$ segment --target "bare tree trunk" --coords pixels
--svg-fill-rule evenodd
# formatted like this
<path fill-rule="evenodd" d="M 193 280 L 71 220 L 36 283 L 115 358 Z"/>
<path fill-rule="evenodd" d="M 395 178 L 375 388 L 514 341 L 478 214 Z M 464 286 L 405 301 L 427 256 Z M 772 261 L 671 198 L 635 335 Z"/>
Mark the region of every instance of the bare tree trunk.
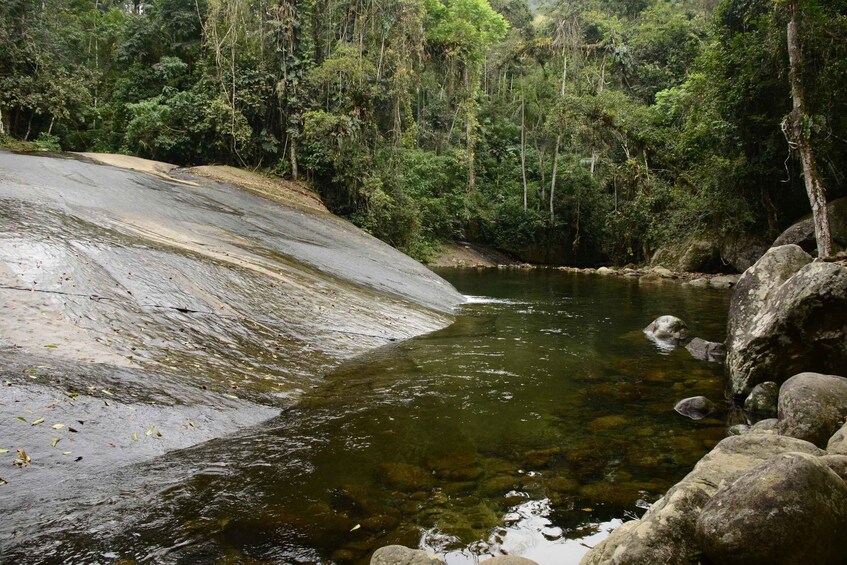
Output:
<path fill-rule="evenodd" d="M 296 139 L 292 135 L 290 138 L 289 153 L 291 172 L 291 178 L 295 181 L 299 180 L 299 176 L 297 156 L 297 146 Z"/>
<path fill-rule="evenodd" d="M 475 190 L 476 179 L 475 174 L 475 120 L 476 118 L 473 106 L 474 103 L 469 70 L 466 64 L 463 70 L 464 85 L 466 90 L 466 142 L 468 174 L 467 175 L 467 191 L 472 194 Z"/>
<path fill-rule="evenodd" d="M 5 121 L 5 117 L 2 112 L 2 107 L 0 107 L 0 136 L 4 135 L 6 134 Z"/>
<path fill-rule="evenodd" d="M 523 210 L 527 210 L 528 191 L 526 169 L 526 135 L 525 112 L 525 102 L 523 88 L 523 82 L 521 88 L 521 169 L 522 177 L 523 199 Z"/>
<path fill-rule="evenodd" d="M 562 137 L 561 133 L 557 135 L 554 151 L 552 167 L 551 184 L 549 203 L 550 221 L 553 222 L 554 218 L 554 199 L 558 166 L 559 149 Z"/>
<path fill-rule="evenodd" d="M 811 141 L 804 125 L 808 117 L 806 113 L 802 80 L 802 54 L 797 34 L 797 2 L 791 2 L 788 7 L 791 17 L 787 27 L 787 38 L 790 68 L 789 72 L 793 103 L 793 110 L 787 119 L 788 125 L 784 124 L 791 147 L 798 149 L 801 159 L 805 185 L 812 210 L 819 257 L 824 258 L 831 255 L 832 244 L 826 204 L 825 190 L 816 161 Z"/>
<path fill-rule="evenodd" d="M 562 138 L 561 131 L 557 136 L 553 156 L 552 173 L 549 206 L 550 218 L 551 224 L 554 220 L 554 199 L 557 175 L 559 151 Z M 564 97 L 566 84 L 567 72 L 567 57 L 563 54 L 563 71 L 560 92 L 560 96 Z"/>
<path fill-rule="evenodd" d="M 540 176 L 541 176 L 540 183 L 540 200 L 542 204 L 546 199 L 546 182 L 544 162 L 544 155 L 540 147 L 536 141 L 536 149 L 538 156 Z"/>

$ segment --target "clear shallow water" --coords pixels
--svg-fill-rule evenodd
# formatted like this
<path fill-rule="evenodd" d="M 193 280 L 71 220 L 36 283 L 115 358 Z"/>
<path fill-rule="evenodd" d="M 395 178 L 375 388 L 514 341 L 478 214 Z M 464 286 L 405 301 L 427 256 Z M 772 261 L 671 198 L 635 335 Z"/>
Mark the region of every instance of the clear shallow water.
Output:
<path fill-rule="evenodd" d="M 91 560 L 132 559 L 160 562 L 269 563 L 310 562 L 366 563 L 373 549 L 391 543 L 427 547 L 446 555 L 448 563 L 473 563 L 482 556 L 507 553 L 529 556 L 543 565 L 573 563 L 622 519 L 639 515 L 725 434 L 725 412 L 695 422 L 673 412 L 677 399 L 702 394 L 716 401 L 723 400 L 722 366 L 693 360 L 684 348 L 662 353 L 640 331 L 658 315 L 673 313 L 687 320 L 694 336 L 723 341 L 729 295 L 718 291 L 686 289 L 674 284 L 639 286 L 637 281 L 545 271 L 447 271 L 440 273 L 471 298 L 454 325 L 442 331 L 378 350 L 338 369 L 285 413 L 262 426 L 105 477 L 76 479 L 55 492 L 36 494 L 49 503 L 35 531 L 23 531 L 7 558 Z M 89 489 L 80 505 L 78 489 Z"/>

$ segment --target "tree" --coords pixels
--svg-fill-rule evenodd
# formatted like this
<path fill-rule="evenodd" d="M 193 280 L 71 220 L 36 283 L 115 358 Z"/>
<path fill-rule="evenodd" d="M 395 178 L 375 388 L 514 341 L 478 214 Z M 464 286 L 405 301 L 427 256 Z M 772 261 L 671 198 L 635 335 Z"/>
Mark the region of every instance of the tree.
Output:
<path fill-rule="evenodd" d="M 783 123 L 783 127 L 792 149 L 796 149 L 800 154 L 803 170 L 804 182 L 812 210 L 819 258 L 825 258 L 831 255 L 832 245 L 826 202 L 825 190 L 821 174 L 818 167 L 811 135 L 812 125 L 811 116 L 807 115 L 803 79 L 803 59 L 798 30 L 798 1 L 788 1 L 786 7 L 789 17 L 786 34 L 789 58 L 789 70 L 793 110 Z"/>

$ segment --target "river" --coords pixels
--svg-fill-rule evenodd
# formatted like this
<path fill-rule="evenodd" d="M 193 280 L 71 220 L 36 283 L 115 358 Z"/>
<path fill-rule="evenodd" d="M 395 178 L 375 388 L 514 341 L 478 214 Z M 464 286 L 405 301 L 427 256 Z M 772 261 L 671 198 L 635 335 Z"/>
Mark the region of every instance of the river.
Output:
<path fill-rule="evenodd" d="M 729 297 L 727 292 L 686 288 L 674 283 L 639 285 L 637 280 L 565 273 L 557 270 L 444 270 L 438 272 L 469 298 L 453 325 L 443 330 L 382 348 L 348 362 L 318 382 L 280 416 L 237 434 L 165 455 L 147 464 L 121 467 L 97 477 L 75 477 L 49 492 L 33 493 L 41 512 L 34 526 L 23 527 L 4 543 L 4 561 L 115 561 L 247 563 L 364 563 L 375 548 L 393 543 L 429 548 L 446 556 L 449 564 L 475 563 L 482 555 L 521 554 L 545 565 L 574 563 L 616 523 L 640 514 L 725 435 L 727 417 L 721 365 L 697 361 L 683 348 L 661 352 L 640 330 L 660 314 L 674 314 L 687 321 L 694 337 L 723 341 Z M 720 412 L 696 422 L 673 412 L 676 400 L 702 394 L 719 403 Z"/>

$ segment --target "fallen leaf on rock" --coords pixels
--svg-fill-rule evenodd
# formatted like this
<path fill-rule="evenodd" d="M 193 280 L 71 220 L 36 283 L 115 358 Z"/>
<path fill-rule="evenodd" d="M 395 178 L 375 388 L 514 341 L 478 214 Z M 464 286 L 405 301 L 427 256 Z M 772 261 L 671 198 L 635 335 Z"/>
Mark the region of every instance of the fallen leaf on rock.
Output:
<path fill-rule="evenodd" d="M 61 442 L 61 438 L 57 438 L 59 437 L 55 438 L 54 438 L 52 442 L 51 447 L 55 447 L 60 440 Z"/>
<path fill-rule="evenodd" d="M 113 394 L 109 391 L 105 389 L 101 389 L 101 392 L 110 396 L 113 396 Z"/>
<path fill-rule="evenodd" d="M 150 436 L 154 433 L 154 426 L 150 426 L 150 427 L 145 433 L 145 435 Z"/>
<path fill-rule="evenodd" d="M 133 441 L 138 441 L 139 438 L 137 432 L 134 432 L 132 436 Z"/>
<path fill-rule="evenodd" d="M 63 451 L 62 454 L 68 456 L 66 455 L 71 455 L 72 451 Z"/>
<path fill-rule="evenodd" d="M 43 347 L 48 348 L 54 349 L 58 347 L 57 345 L 53 344 L 48 344 Z"/>
<path fill-rule="evenodd" d="M 356 524 L 350 531 L 355 531 L 361 528 L 361 526 L 360 524 Z"/>
<path fill-rule="evenodd" d="M 52 426 L 52 428 L 57 430 L 65 427 L 65 425 L 61 423 L 57 423 Z"/>
<path fill-rule="evenodd" d="M 28 423 L 26 419 L 24 417 L 19 416 L 16 418 L 22 422 L 27 423 Z"/>
<path fill-rule="evenodd" d="M 40 418 L 34 421 L 33 421 L 31 425 L 34 426 L 38 425 L 44 422 L 45 421 L 44 418 Z"/>
<path fill-rule="evenodd" d="M 0 449 L 0 454 L 4 454 L 9 452 L 9 450 L 4 448 L 2 449 Z"/>
<path fill-rule="evenodd" d="M 24 450 L 18 450 L 17 457 L 14 461 L 15 465 L 22 468 L 27 466 L 31 463 L 31 459 Z"/>
<path fill-rule="evenodd" d="M 0 486 L 5 485 L 9 484 L 8 483 L 5 479 L 0 478 Z"/>

